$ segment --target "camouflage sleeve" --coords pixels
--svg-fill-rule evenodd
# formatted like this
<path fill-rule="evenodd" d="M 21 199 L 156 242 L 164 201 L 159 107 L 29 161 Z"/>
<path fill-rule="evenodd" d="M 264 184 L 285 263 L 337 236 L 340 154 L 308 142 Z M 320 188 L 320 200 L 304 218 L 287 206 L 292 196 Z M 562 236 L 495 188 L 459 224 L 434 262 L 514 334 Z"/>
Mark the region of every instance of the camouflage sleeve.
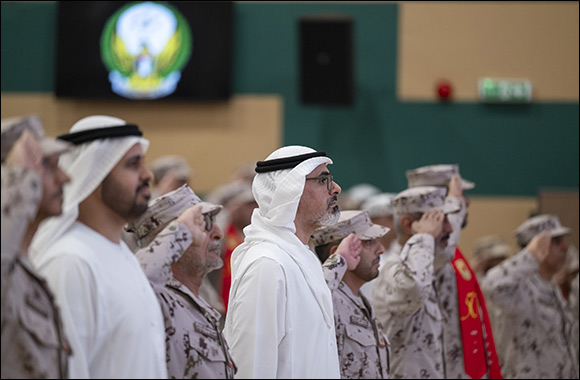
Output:
<path fill-rule="evenodd" d="M 335 308 L 334 316 L 335 326 L 335 331 L 337 342 L 337 347 L 339 359 L 342 358 L 342 354 L 344 349 L 345 333 L 345 324 L 342 320 L 340 313 L 336 311 L 336 297 L 333 293 L 333 305 Z"/>
<path fill-rule="evenodd" d="M 185 225 L 175 220 L 165 227 L 148 246 L 137 251 L 136 255 L 147 277 L 152 284 L 165 285 L 172 277 L 172 272 L 171 265 L 179 260 L 183 254 L 192 242 L 192 238 L 191 234 Z"/>
<path fill-rule="evenodd" d="M 445 201 L 446 204 L 450 204 L 461 207 L 460 211 L 452 214 L 448 214 L 447 217 L 453 229 L 452 233 L 450 235 L 446 249 L 446 251 L 453 255 L 458 244 L 459 244 L 463 222 L 467 213 L 467 210 L 465 202 L 462 198 L 456 197 L 447 197 Z"/>
<path fill-rule="evenodd" d="M 326 282 L 331 291 L 336 290 L 346 272 L 347 268 L 346 260 L 338 254 L 331 254 L 323 264 L 322 268 Z"/>
<path fill-rule="evenodd" d="M 381 293 L 385 294 L 390 312 L 396 315 L 406 316 L 414 313 L 422 306 L 432 290 L 434 274 L 433 264 L 434 240 L 432 236 L 427 234 L 415 234 L 406 243 L 398 257 L 388 258 L 380 275 L 383 280 L 382 289 L 373 290 L 373 295 Z"/>
<path fill-rule="evenodd" d="M 530 252 L 523 250 L 517 254 L 506 260 L 497 266 L 489 270 L 482 283 L 482 289 L 486 297 L 489 297 L 491 301 L 502 307 L 504 310 L 517 312 L 528 307 L 527 303 L 528 297 L 523 297 L 524 293 L 528 291 L 525 283 L 533 274 L 538 272 L 539 264 Z"/>
<path fill-rule="evenodd" d="M 40 176 L 34 171 L 22 168 L 2 165 L 1 170 L 1 234 L 2 238 L 1 249 L 3 260 L 9 255 L 12 259 L 19 251 L 21 242 L 27 227 L 30 222 L 36 215 L 42 194 L 42 188 Z"/>

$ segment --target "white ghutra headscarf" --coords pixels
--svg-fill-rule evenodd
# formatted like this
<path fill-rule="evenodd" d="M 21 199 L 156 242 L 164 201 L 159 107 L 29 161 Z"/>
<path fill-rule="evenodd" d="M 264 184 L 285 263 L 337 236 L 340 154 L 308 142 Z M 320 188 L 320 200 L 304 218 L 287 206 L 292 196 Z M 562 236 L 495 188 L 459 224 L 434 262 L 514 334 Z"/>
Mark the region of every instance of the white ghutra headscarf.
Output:
<path fill-rule="evenodd" d="M 131 147 L 138 143 L 142 146 L 144 153 L 148 150 L 149 141 L 139 136 L 124 136 L 122 137 L 107 137 L 94 140 L 75 146 L 73 150 L 60 156 L 59 166 L 71 177 L 71 182 L 64 186 L 64 194 L 63 211 L 60 216 L 45 220 L 40 226 L 32 242 L 29 255 L 32 261 L 38 266 L 42 261 L 42 253 L 57 241 L 76 220 L 78 216 L 78 205 L 90 195 L 101 183 Z M 97 115 L 84 118 L 80 120 L 71 127 L 70 133 L 78 132 L 110 127 L 121 127 L 127 125 L 126 121 L 114 117 Z"/>
<path fill-rule="evenodd" d="M 321 310 L 327 325 L 331 326 L 333 322 L 333 310 L 331 293 L 325 281 L 320 262 L 314 253 L 297 238 L 294 222 L 297 210 L 303 191 L 307 175 L 321 164 L 332 164 L 332 160 L 325 156 L 307 159 L 293 168 L 256 174 L 253 183 L 253 195 L 259 206 L 253 211 L 251 224 L 244 229 L 245 238 L 244 243 L 237 247 L 232 254 L 232 283 L 231 294 L 235 294 L 246 266 L 250 263 L 245 262 L 244 258 L 247 252 L 253 245 L 265 242 L 273 243 L 290 256 L 300 269 Z M 313 149 L 301 146 L 287 146 L 274 151 L 265 161 L 312 153 L 316 153 Z"/>

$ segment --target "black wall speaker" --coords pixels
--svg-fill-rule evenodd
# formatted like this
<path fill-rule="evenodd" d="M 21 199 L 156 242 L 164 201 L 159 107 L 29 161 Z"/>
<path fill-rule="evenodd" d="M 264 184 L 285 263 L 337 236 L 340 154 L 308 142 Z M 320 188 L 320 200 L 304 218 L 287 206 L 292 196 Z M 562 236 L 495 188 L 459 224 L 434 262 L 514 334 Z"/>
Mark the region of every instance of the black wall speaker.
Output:
<path fill-rule="evenodd" d="M 300 89 L 302 103 L 309 105 L 351 105 L 354 97 L 353 91 L 354 83 L 353 43 L 352 38 L 353 20 L 348 17 L 305 17 L 300 19 Z"/>

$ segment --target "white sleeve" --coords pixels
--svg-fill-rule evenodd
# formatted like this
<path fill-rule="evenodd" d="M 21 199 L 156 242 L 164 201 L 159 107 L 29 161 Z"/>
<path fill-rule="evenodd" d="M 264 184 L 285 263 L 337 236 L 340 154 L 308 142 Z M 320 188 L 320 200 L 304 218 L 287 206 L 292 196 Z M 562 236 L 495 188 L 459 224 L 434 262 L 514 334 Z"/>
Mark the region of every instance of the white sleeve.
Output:
<path fill-rule="evenodd" d="M 235 294 L 230 294 L 230 302 L 228 306 L 228 314 L 224 331 L 233 358 L 238 368 L 236 378 L 276 378 L 277 374 L 279 351 L 279 346 L 286 333 L 285 328 L 285 320 L 287 300 L 286 293 L 286 279 L 285 274 L 280 264 L 268 258 L 259 258 L 246 271 L 243 276 L 243 280 L 237 288 Z"/>
<path fill-rule="evenodd" d="M 45 277 L 54 293 L 57 303 L 60 308 L 65 332 L 72 349 L 72 354 L 69 358 L 69 378 L 90 378 L 91 374 L 88 365 L 91 349 L 96 343 L 96 329 L 98 317 L 97 313 L 99 300 L 96 282 L 88 263 L 75 255 L 60 255 L 41 266 L 41 272 Z"/>

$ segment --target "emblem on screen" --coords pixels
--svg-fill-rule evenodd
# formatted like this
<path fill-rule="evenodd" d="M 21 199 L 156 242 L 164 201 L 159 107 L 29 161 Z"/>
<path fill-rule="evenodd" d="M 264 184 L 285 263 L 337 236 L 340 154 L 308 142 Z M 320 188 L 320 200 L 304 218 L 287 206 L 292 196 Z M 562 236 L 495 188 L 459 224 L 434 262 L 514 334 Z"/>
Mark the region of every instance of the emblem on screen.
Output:
<path fill-rule="evenodd" d="M 118 10 L 107 20 L 101 36 L 100 48 L 102 60 L 109 74 L 112 91 L 121 96 L 131 99 L 155 99 L 167 96 L 175 92 L 178 83 L 181 78 L 181 72 L 189 60 L 193 49 L 193 40 L 190 28 L 186 20 L 178 10 L 166 3 L 150 2 L 135 2 L 126 5 Z"/>

